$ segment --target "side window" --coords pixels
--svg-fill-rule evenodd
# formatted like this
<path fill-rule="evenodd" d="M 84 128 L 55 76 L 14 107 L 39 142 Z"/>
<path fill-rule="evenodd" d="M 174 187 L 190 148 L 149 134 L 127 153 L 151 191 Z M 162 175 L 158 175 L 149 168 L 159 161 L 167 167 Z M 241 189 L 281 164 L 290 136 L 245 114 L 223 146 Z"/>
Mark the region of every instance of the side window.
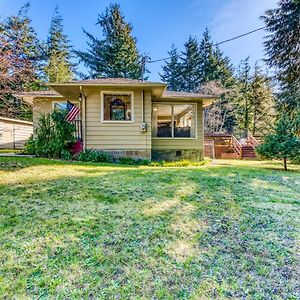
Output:
<path fill-rule="evenodd" d="M 153 137 L 164 138 L 195 138 L 196 128 L 196 106 L 193 104 L 153 104 L 152 119 Z"/>

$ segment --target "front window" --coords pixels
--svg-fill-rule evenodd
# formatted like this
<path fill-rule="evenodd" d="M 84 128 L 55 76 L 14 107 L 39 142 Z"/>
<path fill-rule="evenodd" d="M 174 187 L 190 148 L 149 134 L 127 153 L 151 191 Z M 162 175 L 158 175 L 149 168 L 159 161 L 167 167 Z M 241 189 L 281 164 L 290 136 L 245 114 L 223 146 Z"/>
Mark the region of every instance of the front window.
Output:
<path fill-rule="evenodd" d="M 195 138 L 196 121 L 195 114 L 195 105 L 191 104 L 154 104 L 153 107 L 153 137 L 164 138 Z"/>
<path fill-rule="evenodd" d="M 132 121 L 132 94 L 114 94 L 104 93 L 103 96 L 103 121 Z"/>

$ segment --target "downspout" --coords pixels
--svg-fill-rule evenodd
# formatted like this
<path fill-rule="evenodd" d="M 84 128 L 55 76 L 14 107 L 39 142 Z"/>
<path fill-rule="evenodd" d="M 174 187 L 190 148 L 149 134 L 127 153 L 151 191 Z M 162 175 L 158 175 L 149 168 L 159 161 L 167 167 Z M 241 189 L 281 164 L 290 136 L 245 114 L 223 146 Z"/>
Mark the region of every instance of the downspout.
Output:
<path fill-rule="evenodd" d="M 82 97 L 81 108 L 82 121 L 83 133 L 83 149 L 86 149 L 86 97 L 83 90 L 82 86 L 80 84 L 80 93 Z"/>
<path fill-rule="evenodd" d="M 144 101 L 145 93 L 143 88 L 142 93 L 142 123 L 145 123 L 144 113 L 145 115 L 144 110 Z"/>

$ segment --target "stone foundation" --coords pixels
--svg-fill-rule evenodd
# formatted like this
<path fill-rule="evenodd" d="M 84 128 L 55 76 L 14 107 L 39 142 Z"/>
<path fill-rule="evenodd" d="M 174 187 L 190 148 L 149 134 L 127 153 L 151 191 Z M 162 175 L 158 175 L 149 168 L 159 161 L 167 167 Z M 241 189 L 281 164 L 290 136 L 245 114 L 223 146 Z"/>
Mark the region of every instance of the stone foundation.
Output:
<path fill-rule="evenodd" d="M 137 159 L 150 160 L 151 158 L 151 151 L 149 150 L 103 150 L 104 153 L 106 153 L 111 156 L 114 160 L 118 161 L 121 158 L 130 158 Z"/>
<path fill-rule="evenodd" d="M 203 150 L 201 149 L 187 149 L 189 150 L 183 149 L 170 149 L 166 150 L 152 150 L 152 160 L 157 161 L 163 161 L 161 160 L 169 161 L 188 160 L 195 161 L 199 161 L 203 160 Z"/>

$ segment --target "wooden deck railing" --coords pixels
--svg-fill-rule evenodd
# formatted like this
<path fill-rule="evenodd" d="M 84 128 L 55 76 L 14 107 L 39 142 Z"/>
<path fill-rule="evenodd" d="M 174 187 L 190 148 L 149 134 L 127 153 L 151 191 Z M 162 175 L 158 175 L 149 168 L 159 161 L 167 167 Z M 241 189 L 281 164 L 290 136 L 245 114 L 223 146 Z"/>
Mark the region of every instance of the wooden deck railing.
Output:
<path fill-rule="evenodd" d="M 256 148 L 259 144 L 259 143 L 255 137 L 254 137 L 250 134 L 248 134 L 247 144 L 250 146 L 253 146 L 251 147 Z"/>
<path fill-rule="evenodd" d="M 242 158 L 242 146 L 238 140 L 236 139 L 234 135 L 232 135 L 232 146 L 233 150 L 237 153 L 240 159 Z"/>

